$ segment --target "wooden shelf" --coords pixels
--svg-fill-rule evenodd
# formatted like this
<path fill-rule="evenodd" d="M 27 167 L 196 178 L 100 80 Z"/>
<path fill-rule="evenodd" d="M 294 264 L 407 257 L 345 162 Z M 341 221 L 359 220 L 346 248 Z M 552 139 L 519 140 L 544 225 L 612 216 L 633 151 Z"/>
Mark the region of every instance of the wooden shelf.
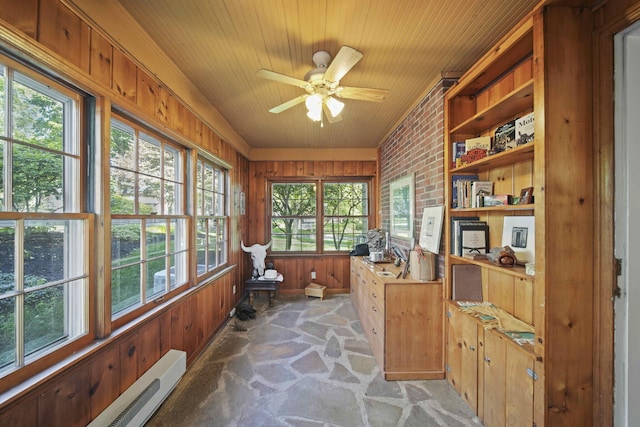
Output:
<path fill-rule="evenodd" d="M 492 263 L 491 261 L 485 260 L 473 260 L 455 255 L 449 255 L 452 263 L 459 264 L 473 264 L 487 269 L 496 271 L 516 277 L 522 278 L 530 280 L 535 280 L 535 276 L 527 275 L 525 272 L 525 267 L 523 266 L 517 265 L 513 267 L 501 267 Z"/>
<path fill-rule="evenodd" d="M 492 206 L 488 207 L 468 208 L 455 208 L 451 209 L 451 216 L 458 212 L 476 212 L 499 211 L 534 211 L 534 204 L 523 204 L 521 205 L 512 205 Z"/>
<path fill-rule="evenodd" d="M 533 108 L 533 78 L 503 97 L 491 106 L 478 112 L 463 122 L 449 130 L 450 134 L 478 134 L 484 131 L 494 129 L 496 125 L 504 122 L 512 118 L 515 113 L 521 112 L 529 108 Z"/>
<path fill-rule="evenodd" d="M 477 173 L 489 169 L 516 163 L 521 161 L 533 159 L 535 146 L 535 142 L 531 142 L 503 152 L 488 156 L 472 163 L 463 165 L 459 167 L 450 170 L 451 175 L 459 173 Z"/>

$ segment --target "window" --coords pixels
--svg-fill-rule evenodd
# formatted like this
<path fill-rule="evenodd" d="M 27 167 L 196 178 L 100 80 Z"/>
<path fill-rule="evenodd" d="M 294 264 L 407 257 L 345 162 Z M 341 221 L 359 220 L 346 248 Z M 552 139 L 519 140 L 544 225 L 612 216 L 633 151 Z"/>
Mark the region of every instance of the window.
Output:
<path fill-rule="evenodd" d="M 331 252 L 351 250 L 355 244 L 357 237 L 367 232 L 369 221 L 368 182 L 362 181 L 334 181 L 316 180 L 312 182 L 278 183 L 271 183 L 271 229 L 272 251 L 281 252 Z M 321 188 L 322 192 L 317 192 L 316 188 Z"/>
<path fill-rule="evenodd" d="M 227 263 L 228 242 L 226 197 L 227 177 L 226 171 L 203 157 L 199 157 L 197 161 L 196 174 L 196 184 L 197 198 L 196 213 L 197 217 L 196 224 L 197 275 L 201 277 L 207 275 L 213 270 Z"/>
<path fill-rule="evenodd" d="M 80 115 L 82 98 L 78 94 L 42 77 L 34 76 L 27 70 L 3 60 L 5 64 L 0 64 L 0 212 L 0 296 L 0 375 L 7 374 L 88 334 L 89 328 L 89 267 L 85 255 L 88 251 L 90 214 L 82 213 L 84 187 L 81 181 Z"/>
<path fill-rule="evenodd" d="M 172 290 L 187 283 L 188 277 L 188 259 L 187 236 L 188 219 L 185 215 L 185 150 L 164 140 L 125 120 L 113 119 L 111 125 L 110 148 L 110 194 L 111 216 L 111 315 L 116 318 L 139 308 Z"/>

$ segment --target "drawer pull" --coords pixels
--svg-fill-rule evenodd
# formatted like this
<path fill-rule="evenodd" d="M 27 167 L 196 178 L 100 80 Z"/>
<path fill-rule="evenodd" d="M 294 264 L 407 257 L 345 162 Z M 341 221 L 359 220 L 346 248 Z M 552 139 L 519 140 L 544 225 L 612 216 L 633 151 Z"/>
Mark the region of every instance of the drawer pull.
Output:
<path fill-rule="evenodd" d="M 375 306 L 372 306 L 371 309 L 372 311 L 377 312 L 377 310 Z"/>
<path fill-rule="evenodd" d="M 376 332 L 375 328 L 372 328 L 372 333 L 376 335 L 377 335 L 377 330 Z"/>
<path fill-rule="evenodd" d="M 377 299 L 377 295 L 373 292 L 371 294 L 372 297 Z"/>
<path fill-rule="evenodd" d="M 471 345 L 470 344 L 469 348 L 471 351 L 475 351 L 475 346 Z"/>

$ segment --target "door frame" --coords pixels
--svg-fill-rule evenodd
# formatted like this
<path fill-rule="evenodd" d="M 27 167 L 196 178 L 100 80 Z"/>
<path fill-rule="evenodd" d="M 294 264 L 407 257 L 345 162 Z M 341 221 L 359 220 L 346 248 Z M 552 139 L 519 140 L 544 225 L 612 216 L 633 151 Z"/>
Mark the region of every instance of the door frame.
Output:
<path fill-rule="evenodd" d="M 613 299 L 618 292 L 614 240 L 615 171 L 614 108 L 614 36 L 640 20 L 640 0 L 624 0 L 615 2 L 603 2 L 595 12 L 595 28 L 593 40 L 594 102 L 593 108 L 594 166 L 594 235 L 601 237 L 594 240 L 594 272 L 597 285 L 594 289 L 593 325 L 594 329 L 593 364 L 593 400 L 594 416 L 593 425 L 613 425 L 614 403 L 613 399 L 614 381 L 614 308 Z"/>

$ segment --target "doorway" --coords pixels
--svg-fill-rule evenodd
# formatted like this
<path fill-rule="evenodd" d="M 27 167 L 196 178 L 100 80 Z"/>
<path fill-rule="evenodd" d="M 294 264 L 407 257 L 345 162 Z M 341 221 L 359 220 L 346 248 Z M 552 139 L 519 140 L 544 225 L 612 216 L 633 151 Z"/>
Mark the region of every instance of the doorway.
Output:
<path fill-rule="evenodd" d="M 615 351 L 614 394 L 614 426 L 625 427 L 640 419 L 640 405 L 633 405 L 633 396 L 638 396 L 640 392 L 640 324 L 640 285 L 640 265 L 637 261 L 640 257 L 640 224 L 637 220 L 640 216 L 640 198 L 637 189 L 637 184 L 640 180 L 640 136 L 640 22 L 615 35 L 615 165 L 615 256 L 622 260 L 622 270 L 617 282 L 621 292 L 614 304 L 615 320 L 614 347 Z"/>

